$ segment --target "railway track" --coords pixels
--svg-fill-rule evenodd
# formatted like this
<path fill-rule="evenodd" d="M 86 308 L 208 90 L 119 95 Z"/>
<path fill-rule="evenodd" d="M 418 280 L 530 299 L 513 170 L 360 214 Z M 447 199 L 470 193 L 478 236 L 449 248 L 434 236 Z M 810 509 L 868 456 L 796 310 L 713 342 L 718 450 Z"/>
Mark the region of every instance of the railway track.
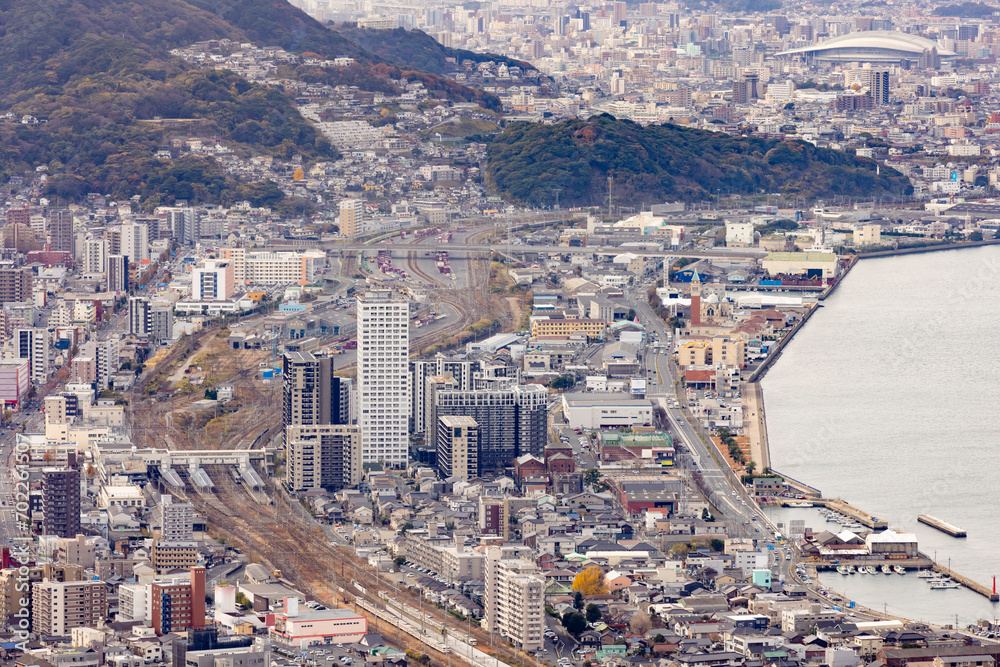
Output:
<path fill-rule="evenodd" d="M 411 252 L 406 253 L 405 260 L 406 265 L 412 274 L 419 277 L 423 280 L 427 282 L 429 286 L 436 287 L 442 286 L 437 279 L 420 268 L 416 252 L 411 251 Z"/>
<path fill-rule="evenodd" d="M 266 479 L 270 503 L 264 504 L 242 484 L 236 484 L 226 466 L 204 466 L 215 486 L 213 492 L 197 489 L 188 481 L 183 491 L 171 488 L 164 491 L 188 498 L 209 522 L 219 536 L 240 547 L 301 590 L 316 597 L 329 607 L 348 606 L 355 597 L 382 609 L 386 608 L 385 599 L 398 599 L 417 605 L 417 597 L 409 591 L 401 590 L 385 581 L 345 548 L 333 546 L 320 527 L 307 525 L 299 510 L 273 479 Z M 424 604 L 428 625 L 450 628 L 449 634 L 465 635 L 470 629 L 446 613 Z M 511 665 L 529 664 L 528 657 L 497 641 L 493 650 L 497 657 Z M 399 645 L 416 650 L 428 648 L 423 642 L 397 630 L 396 640 Z M 472 636 L 478 639 L 478 650 L 490 645 L 489 635 L 473 627 Z M 447 657 L 436 651 L 429 651 L 439 664 L 445 664 Z"/>

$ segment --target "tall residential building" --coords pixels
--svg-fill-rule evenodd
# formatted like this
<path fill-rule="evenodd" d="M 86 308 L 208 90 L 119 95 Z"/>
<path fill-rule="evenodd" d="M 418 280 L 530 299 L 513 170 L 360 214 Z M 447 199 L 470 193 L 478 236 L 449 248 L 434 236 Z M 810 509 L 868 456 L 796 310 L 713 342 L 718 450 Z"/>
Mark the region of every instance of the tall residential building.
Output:
<path fill-rule="evenodd" d="M 121 245 L 120 254 L 124 255 L 129 258 L 130 265 L 140 265 L 142 261 L 150 259 L 149 250 L 149 243 L 148 228 L 146 224 L 140 223 L 127 223 L 122 225 L 120 229 L 121 239 L 120 243 Z"/>
<path fill-rule="evenodd" d="M 475 419 L 465 416 L 442 415 L 438 418 L 436 438 L 436 458 L 437 466 L 443 478 L 455 477 L 465 480 L 478 476 L 479 427 Z"/>
<path fill-rule="evenodd" d="M 362 475 L 360 431 L 358 425 L 338 424 L 322 424 L 318 425 L 293 425 L 285 427 L 286 463 L 286 483 L 290 491 L 297 492 L 321 488 L 336 490 L 353 486 L 359 483 Z"/>
<path fill-rule="evenodd" d="M 122 254 L 121 232 L 121 227 L 115 226 L 117 227 L 109 227 L 104 230 L 104 239 L 107 244 L 107 253 L 110 255 L 118 255 Z"/>
<path fill-rule="evenodd" d="M 192 274 L 192 301 L 225 301 L 232 297 L 235 290 L 235 277 L 233 264 L 227 261 L 207 260 L 202 266 L 195 268 Z"/>
<path fill-rule="evenodd" d="M 29 360 L 29 371 L 32 382 L 38 385 L 44 384 L 48 377 L 50 362 L 49 332 L 45 329 L 37 328 L 25 328 L 23 329 L 16 329 L 13 333 L 14 350 L 19 360 Z"/>
<path fill-rule="evenodd" d="M 32 587 L 32 628 L 35 633 L 45 636 L 68 636 L 71 629 L 82 627 L 98 627 L 106 621 L 108 612 L 107 583 L 100 581 L 87 580 L 81 581 L 61 582 L 47 581 L 35 582 Z"/>
<path fill-rule="evenodd" d="M 74 537 L 81 532 L 80 494 L 80 479 L 79 472 L 74 465 L 63 467 L 46 467 L 42 469 L 42 534 L 47 535 L 55 535 L 61 537 Z"/>
<path fill-rule="evenodd" d="M 221 252 L 222 257 L 233 264 L 234 278 L 237 284 L 283 284 L 292 283 L 304 286 L 314 281 L 318 271 L 326 266 L 326 251 L 312 249 L 301 252 L 248 252 L 242 248 L 223 248 Z"/>
<path fill-rule="evenodd" d="M 479 475 L 500 474 L 513 465 L 515 457 L 525 454 L 542 455 L 547 439 L 547 415 L 548 391 L 540 385 L 519 385 L 511 377 L 490 381 L 488 386 L 468 390 L 438 389 L 428 395 L 429 406 L 426 417 L 429 423 L 436 423 L 439 415 L 459 415 L 471 417 L 479 424 Z"/>
<path fill-rule="evenodd" d="M 890 100 L 889 91 L 890 87 L 889 70 L 879 70 L 873 69 L 870 75 L 869 90 L 869 94 L 874 100 L 876 105 L 884 105 L 889 104 Z"/>
<path fill-rule="evenodd" d="M 27 226 L 30 224 L 31 211 L 29 206 L 26 203 L 24 206 L 15 208 L 8 209 L 6 213 L 6 221 L 8 225 L 19 224 Z"/>
<path fill-rule="evenodd" d="M 108 252 L 108 245 L 106 239 L 89 239 L 85 241 L 83 264 L 83 269 L 84 273 L 99 274 L 105 274 Z"/>
<path fill-rule="evenodd" d="M 333 359 L 329 357 L 318 357 L 308 352 L 286 352 L 283 358 L 283 396 L 282 415 L 285 428 L 286 462 L 286 482 L 290 490 L 299 491 L 314 488 L 338 489 L 356 484 L 361 476 L 360 434 L 358 427 L 350 425 L 350 382 L 334 375 Z"/>
<path fill-rule="evenodd" d="M 193 525 L 194 521 L 194 509 L 191 503 L 175 501 L 171 495 L 163 495 L 161 499 L 160 514 L 160 540 L 167 541 L 190 541 L 194 539 Z"/>
<path fill-rule="evenodd" d="M 127 256 L 116 254 L 112 254 L 107 257 L 107 288 L 109 292 L 114 292 L 123 293 L 128 292 L 130 287 L 129 272 L 129 261 Z"/>
<path fill-rule="evenodd" d="M 283 379 L 283 407 L 282 414 L 284 426 L 304 425 L 347 424 L 349 420 L 349 381 L 334 375 L 333 359 L 329 357 L 318 357 L 309 352 L 286 352 L 283 357 L 282 375 Z"/>
<path fill-rule="evenodd" d="M 613 4 L 613 26 L 621 26 L 626 22 L 627 14 L 627 3 L 622 1 L 615 1 Z"/>
<path fill-rule="evenodd" d="M 429 360 L 418 360 L 410 362 L 411 384 L 411 404 L 410 431 L 415 434 L 423 434 L 426 430 L 427 383 L 426 379 L 430 377 L 441 377 L 452 378 L 455 382 L 454 389 L 471 389 L 475 374 L 481 370 L 481 363 L 477 360 L 456 360 L 439 356 Z"/>
<path fill-rule="evenodd" d="M 733 102 L 737 104 L 747 104 L 760 97 L 758 86 L 759 78 L 756 73 L 741 73 L 734 82 L 733 87 Z"/>
<path fill-rule="evenodd" d="M 146 297 L 130 297 L 129 302 L 128 319 L 129 323 L 128 334 L 157 341 L 168 340 L 172 338 L 174 321 L 173 310 L 169 303 L 161 302 L 152 302 Z"/>
<path fill-rule="evenodd" d="M 70 565 L 47 563 L 40 566 L 27 566 L 27 573 L 20 571 L 17 566 L 0 570 L 0 622 L 18 624 L 19 620 L 15 615 L 21 613 L 23 619 L 23 609 L 31 610 L 32 584 L 44 580 L 53 582 L 78 581 L 83 579 L 84 568 L 79 565 Z"/>
<path fill-rule="evenodd" d="M 243 285 L 249 282 L 247 275 L 247 249 L 240 247 L 233 248 L 222 248 L 219 255 L 224 259 L 228 261 L 233 265 L 235 282 L 239 285 Z"/>
<path fill-rule="evenodd" d="M 408 366 L 409 344 L 409 304 L 406 298 L 387 290 L 372 290 L 358 297 L 356 309 L 357 323 L 357 389 L 363 462 L 382 463 L 387 466 L 405 467 L 408 461 L 409 445 L 410 379 Z"/>
<path fill-rule="evenodd" d="M 199 242 L 201 235 L 202 212 L 193 208 L 175 208 L 166 210 L 167 219 L 166 224 L 174 241 L 181 245 L 193 245 Z"/>
<path fill-rule="evenodd" d="M 361 231 L 361 226 L 364 208 L 364 204 L 363 200 L 357 199 L 345 199 L 340 202 L 339 207 L 339 211 L 338 226 L 341 234 L 348 238 L 355 238 Z"/>
<path fill-rule="evenodd" d="M 0 270 L 0 302 L 4 303 L 32 301 L 33 296 L 33 271 L 28 268 L 6 268 Z"/>
<path fill-rule="evenodd" d="M 545 583 L 532 559 L 531 549 L 521 546 L 490 546 L 486 550 L 484 613 L 483 629 L 491 633 L 496 632 L 509 641 L 516 647 L 526 651 L 532 651 L 542 646 L 545 618 L 543 598 Z"/>
<path fill-rule="evenodd" d="M 104 341 L 89 341 L 82 346 L 79 357 L 94 359 L 94 375 L 99 390 L 107 388 L 111 381 L 112 376 L 117 372 L 120 366 L 120 346 L 118 338 L 110 338 Z"/>
<path fill-rule="evenodd" d="M 150 336 L 152 340 L 157 341 L 169 340 L 173 338 L 174 316 L 173 307 L 168 303 L 159 303 L 155 302 L 151 304 L 150 315 L 151 321 L 149 326 Z"/>
<path fill-rule="evenodd" d="M 148 297 L 130 297 L 128 301 L 128 333 L 135 336 L 146 337 L 150 336 L 151 320 L 151 305 Z"/>
<path fill-rule="evenodd" d="M 203 566 L 190 567 L 190 582 L 178 582 L 175 578 L 169 582 L 154 582 L 151 586 L 152 627 L 158 636 L 174 632 L 180 632 L 191 629 L 205 628 L 205 587 L 206 583 L 205 570 Z"/>
<path fill-rule="evenodd" d="M 72 213 L 68 210 L 64 209 L 56 209 L 49 212 L 48 227 L 48 233 L 50 250 L 66 252 L 72 254 L 74 249 L 74 222 Z"/>

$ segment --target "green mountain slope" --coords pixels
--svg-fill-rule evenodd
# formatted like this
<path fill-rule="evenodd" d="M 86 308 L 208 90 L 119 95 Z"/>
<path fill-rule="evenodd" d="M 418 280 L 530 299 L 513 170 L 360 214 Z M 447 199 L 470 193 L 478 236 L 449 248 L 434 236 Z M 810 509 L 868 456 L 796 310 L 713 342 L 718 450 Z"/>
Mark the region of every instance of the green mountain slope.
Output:
<path fill-rule="evenodd" d="M 243 153 L 289 158 L 296 153 L 308 161 L 337 157 L 337 151 L 297 111 L 286 93 L 254 85 L 232 73 L 196 69 L 169 55 L 171 49 L 200 41 L 222 38 L 332 57 L 349 55 L 358 61 L 350 68 L 308 68 L 308 75 L 334 85 L 345 82 L 395 93 L 391 79 L 403 76 L 402 69 L 384 63 L 283 0 L 61 0 L 0 1 L 0 112 L 34 116 L 47 121 L 41 124 L 0 123 L 0 182 L 43 163 L 49 165 L 49 192 L 72 200 L 94 191 L 119 198 L 150 194 L 149 184 L 159 184 L 166 190 L 153 198 L 168 203 L 179 196 L 170 189 L 194 193 L 194 201 L 210 200 L 225 204 L 246 197 L 248 189 L 226 176 L 212 160 L 185 160 L 184 169 L 156 157 L 156 150 L 174 136 L 216 136 Z M 492 106 L 500 100 L 434 75 L 414 72 L 431 91 Z M 248 188 L 255 204 L 274 205 L 275 191 L 263 186 Z M 158 117 L 185 121 L 179 130 L 153 121 Z"/>
<path fill-rule="evenodd" d="M 489 146 L 484 175 L 490 188 L 517 201 L 537 205 L 552 204 L 554 188 L 560 189 L 560 203 L 569 206 L 600 205 L 607 202 L 608 176 L 614 177 L 614 200 L 635 206 L 677 199 L 700 199 L 719 191 L 756 193 L 762 190 L 809 198 L 834 194 L 862 196 L 884 193 L 907 194 L 913 189 L 904 175 L 886 167 L 876 174 L 876 162 L 801 142 L 732 137 L 724 134 L 667 125 L 645 127 L 604 114 L 585 120 L 572 120 L 550 125 L 517 123 L 509 125 Z"/>
<path fill-rule="evenodd" d="M 443 74 L 446 68 L 446 58 L 453 58 L 460 63 L 464 60 L 470 60 L 477 63 L 491 61 L 519 67 L 523 70 L 535 70 L 531 63 L 493 54 L 483 54 L 461 49 L 445 47 L 421 30 L 407 30 L 400 28 L 393 30 L 380 30 L 361 28 L 353 24 L 337 27 L 337 32 L 362 49 L 396 65 L 408 67 L 439 75 Z"/>

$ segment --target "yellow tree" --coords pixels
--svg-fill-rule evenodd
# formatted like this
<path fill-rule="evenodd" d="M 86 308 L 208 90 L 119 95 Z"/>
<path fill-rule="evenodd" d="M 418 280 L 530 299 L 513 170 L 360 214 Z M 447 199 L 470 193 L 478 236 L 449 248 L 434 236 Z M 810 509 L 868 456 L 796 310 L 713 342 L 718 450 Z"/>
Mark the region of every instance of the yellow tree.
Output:
<path fill-rule="evenodd" d="M 608 590 L 604 578 L 604 574 L 600 567 L 593 565 L 578 573 L 575 578 L 572 587 L 573 591 L 579 591 L 585 595 L 595 595 L 608 593 Z"/>

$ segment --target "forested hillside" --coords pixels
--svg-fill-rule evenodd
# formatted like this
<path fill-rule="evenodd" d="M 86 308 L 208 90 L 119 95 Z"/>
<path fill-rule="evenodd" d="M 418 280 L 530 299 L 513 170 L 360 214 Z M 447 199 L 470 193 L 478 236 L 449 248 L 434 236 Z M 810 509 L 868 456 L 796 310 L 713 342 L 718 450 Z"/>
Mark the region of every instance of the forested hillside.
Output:
<path fill-rule="evenodd" d="M 491 142 L 484 177 L 494 190 L 517 201 L 537 205 L 553 203 L 553 189 L 560 189 L 560 203 L 569 207 L 607 204 L 608 176 L 613 177 L 614 199 L 636 206 L 677 199 L 701 199 L 720 191 L 751 194 L 763 191 L 810 198 L 833 194 L 864 196 L 883 193 L 907 194 L 913 190 L 905 176 L 887 167 L 877 174 L 875 161 L 833 150 L 818 148 L 807 142 L 740 137 L 670 125 L 643 126 L 605 114 L 585 120 L 571 120 L 550 125 L 519 123 L 511 124 Z"/>

